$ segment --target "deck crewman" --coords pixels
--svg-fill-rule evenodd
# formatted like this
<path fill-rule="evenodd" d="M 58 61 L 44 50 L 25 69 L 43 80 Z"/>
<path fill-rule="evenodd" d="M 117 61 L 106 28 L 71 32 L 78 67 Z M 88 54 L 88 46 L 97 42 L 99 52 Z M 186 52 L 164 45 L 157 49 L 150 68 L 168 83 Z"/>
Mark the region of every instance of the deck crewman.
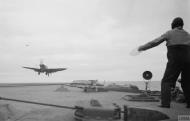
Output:
<path fill-rule="evenodd" d="M 159 45 L 160 44 L 165 41 L 166 41 L 167 51 L 167 56 L 168 60 L 165 71 L 164 75 L 161 82 L 161 103 L 160 107 L 166 108 L 170 108 L 171 96 L 171 88 L 174 87 L 179 75 L 181 74 L 181 86 L 183 90 L 185 98 L 186 98 L 187 108 L 190 108 L 190 34 L 186 31 L 183 28 L 184 23 L 182 18 L 181 17 L 177 17 L 172 21 L 171 26 L 171 30 L 168 31 L 159 37 L 143 45 L 138 48 L 138 51 L 144 51 Z"/>

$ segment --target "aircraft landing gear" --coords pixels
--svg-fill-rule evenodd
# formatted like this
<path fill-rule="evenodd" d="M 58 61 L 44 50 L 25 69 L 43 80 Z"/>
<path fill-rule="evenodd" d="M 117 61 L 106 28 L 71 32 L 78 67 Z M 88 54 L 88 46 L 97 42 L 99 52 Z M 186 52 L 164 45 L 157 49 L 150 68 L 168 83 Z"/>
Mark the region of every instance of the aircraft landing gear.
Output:
<path fill-rule="evenodd" d="M 49 76 L 49 73 L 46 72 L 45 74 L 48 76 Z"/>

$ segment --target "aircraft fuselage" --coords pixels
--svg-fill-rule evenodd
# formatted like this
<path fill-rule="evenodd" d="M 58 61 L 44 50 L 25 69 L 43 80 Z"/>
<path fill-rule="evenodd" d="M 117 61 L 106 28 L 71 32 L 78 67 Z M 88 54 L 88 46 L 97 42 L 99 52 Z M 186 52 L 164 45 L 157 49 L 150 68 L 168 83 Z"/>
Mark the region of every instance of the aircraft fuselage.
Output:
<path fill-rule="evenodd" d="M 44 64 L 40 64 L 40 72 L 39 70 L 38 74 L 43 73 L 44 73 L 49 76 L 48 67 Z"/>
<path fill-rule="evenodd" d="M 47 72 L 45 71 L 49 68 L 44 64 L 40 64 L 40 72 Z"/>

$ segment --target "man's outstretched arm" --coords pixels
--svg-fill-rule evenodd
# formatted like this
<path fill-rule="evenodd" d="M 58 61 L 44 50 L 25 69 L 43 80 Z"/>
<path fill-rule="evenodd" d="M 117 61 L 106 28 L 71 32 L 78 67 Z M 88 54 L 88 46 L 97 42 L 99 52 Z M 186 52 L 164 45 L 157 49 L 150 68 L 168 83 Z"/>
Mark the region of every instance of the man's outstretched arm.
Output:
<path fill-rule="evenodd" d="M 138 51 L 145 51 L 146 50 L 154 47 L 157 46 L 166 40 L 167 40 L 167 36 L 166 35 L 168 34 L 165 34 L 161 36 L 143 45 L 138 48 Z"/>

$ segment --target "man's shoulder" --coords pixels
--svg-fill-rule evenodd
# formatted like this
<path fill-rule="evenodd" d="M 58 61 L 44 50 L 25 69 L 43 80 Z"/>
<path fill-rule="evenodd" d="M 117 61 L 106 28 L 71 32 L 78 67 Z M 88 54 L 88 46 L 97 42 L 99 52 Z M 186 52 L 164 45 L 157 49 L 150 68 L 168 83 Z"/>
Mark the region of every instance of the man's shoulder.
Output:
<path fill-rule="evenodd" d="M 167 31 L 163 34 L 162 33 L 162 37 L 168 38 L 168 36 L 172 33 L 174 32 L 171 30 L 169 30 Z"/>
<path fill-rule="evenodd" d="M 177 32 L 178 34 L 178 32 L 183 33 L 189 34 L 186 30 L 182 29 L 173 29 L 169 30 L 165 33 L 169 34 L 176 33 Z"/>
<path fill-rule="evenodd" d="M 178 30 L 174 29 L 171 29 L 171 30 L 166 31 L 166 33 L 172 33 Z"/>

